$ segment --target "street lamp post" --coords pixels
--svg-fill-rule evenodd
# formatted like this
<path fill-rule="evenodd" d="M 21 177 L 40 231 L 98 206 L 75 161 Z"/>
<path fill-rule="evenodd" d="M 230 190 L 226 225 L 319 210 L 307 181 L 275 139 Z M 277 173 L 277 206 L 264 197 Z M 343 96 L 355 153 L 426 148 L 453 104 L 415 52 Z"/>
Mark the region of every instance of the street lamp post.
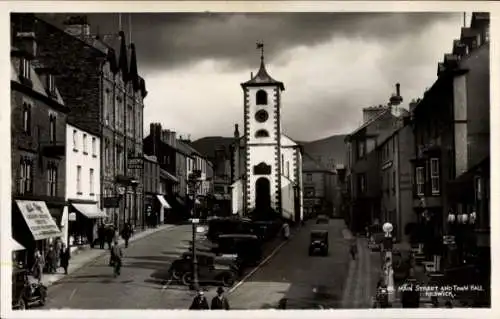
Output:
<path fill-rule="evenodd" d="M 197 227 L 199 220 L 196 215 L 196 211 L 195 207 L 196 201 L 196 194 L 200 185 L 201 174 L 201 170 L 196 170 L 188 176 L 188 184 L 193 205 L 192 208 L 192 217 L 191 221 L 192 225 L 192 282 L 190 288 L 192 290 L 199 290 L 198 267 L 196 251 L 196 237 Z"/>
<path fill-rule="evenodd" d="M 132 189 L 133 187 L 134 195 L 133 211 L 134 225 L 134 229 L 136 225 L 137 213 L 137 189 L 139 182 L 138 180 L 132 180 L 131 183 Z"/>
<path fill-rule="evenodd" d="M 387 288 L 389 296 L 389 301 L 390 303 L 394 302 L 395 297 L 394 280 L 392 266 L 392 247 L 393 241 L 392 237 L 393 225 L 388 222 L 383 224 L 382 228 L 385 234 L 384 243 L 385 258 L 384 261 L 384 268 Z"/>

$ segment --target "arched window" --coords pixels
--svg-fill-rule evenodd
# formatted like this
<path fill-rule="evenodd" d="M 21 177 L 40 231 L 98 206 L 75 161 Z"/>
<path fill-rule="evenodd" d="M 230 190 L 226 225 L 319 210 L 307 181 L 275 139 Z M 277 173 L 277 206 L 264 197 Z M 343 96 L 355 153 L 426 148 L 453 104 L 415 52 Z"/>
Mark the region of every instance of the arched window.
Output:
<path fill-rule="evenodd" d="M 261 129 L 262 130 L 258 130 L 255 135 L 256 138 L 260 138 L 269 137 L 269 135 L 268 131 Z"/>
<path fill-rule="evenodd" d="M 258 90 L 256 94 L 256 104 L 259 105 L 267 105 L 267 95 L 266 91 L 262 90 Z"/>

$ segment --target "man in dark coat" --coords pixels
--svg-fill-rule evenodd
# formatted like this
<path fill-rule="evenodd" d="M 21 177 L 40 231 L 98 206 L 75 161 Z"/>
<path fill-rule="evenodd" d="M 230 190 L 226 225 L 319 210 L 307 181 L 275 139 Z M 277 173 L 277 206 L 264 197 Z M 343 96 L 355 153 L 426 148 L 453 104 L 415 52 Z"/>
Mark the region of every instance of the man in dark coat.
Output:
<path fill-rule="evenodd" d="M 192 310 L 206 310 L 210 309 L 208 303 L 208 302 L 202 290 L 199 290 L 192 303 L 189 309 Z"/>
<path fill-rule="evenodd" d="M 121 235 L 125 242 L 125 248 L 128 248 L 128 243 L 131 236 L 133 232 L 132 227 L 130 221 L 126 223 L 125 223 L 124 227 L 122 230 Z"/>
<path fill-rule="evenodd" d="M 68 269 L 70 257 L 70 250 L 63 242 L 60 252 L 60 266 L 64 269 L 64 273 L 67 274 L 68 274 Z"/>
<path fill-rule="evenodd" d="M 229 304 L 226 298 L 223 294 L 224 293 L 224 289 L 222 287 L 218 287 L 217 292 L 217 296 L 215 296 L 212 300 L 211 305 L 211 309 L 214 310 L 229 310 Z"/>
<path fill-rule="evenodd" d="M 102 222 L 99 226 L 98 231 L 98 237 L 99 245 L 100 249 L 104 249 L 105 239 L 106 234 L 106 230 L 104 225 Z"/>

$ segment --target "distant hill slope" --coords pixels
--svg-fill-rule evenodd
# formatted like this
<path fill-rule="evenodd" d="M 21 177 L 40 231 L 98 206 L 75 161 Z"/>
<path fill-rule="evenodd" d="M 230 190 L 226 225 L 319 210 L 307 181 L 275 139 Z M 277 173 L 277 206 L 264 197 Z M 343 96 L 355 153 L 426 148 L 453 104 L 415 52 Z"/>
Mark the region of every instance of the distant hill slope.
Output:
<path fill-rule="evenodd" d="M 304 151 L 312 158 L 319 163 L 329 169 L 331 169 L 331 163 L 340 164 L 346 164 L 346 157 L 347 151 L 344 141 L 345 135 L 334 135 L 332 136 L 314 141 L 306 142 L 297 142 L 304 147 Z M 233 138 L 229 137 L 215 136 L 207 136 L 199 139 L 190 143 L 191 146 L 203 155 L 211 159 L 215 158 L 215 152 L 217 148 L 224 147 L 229 156 L 229 145 L 233 142 Z"/>
<path fill-rule="evenodd" d="M 347 152 L 346 146 L 344 142 L 345 135 L 334 135 L 329 137 L 309 142 L 299 142 L 304 148 L 304 152 L 308 154 L 318 162 L 330 169 L 332 164 L 346 164 L 346 160 Z"/>
<path fill-rule="evenodd" d="M 192 142 L 191 141 L 191 146 L 203 155 L 211 159 L 215 159 L 215 150 L 223 146 L 229 156 L 229 147 L 231 143 L 232 143 L 234 139 L 230 137 L 214 136 L 210 136 L 208 137 L 204 137 Z"/>

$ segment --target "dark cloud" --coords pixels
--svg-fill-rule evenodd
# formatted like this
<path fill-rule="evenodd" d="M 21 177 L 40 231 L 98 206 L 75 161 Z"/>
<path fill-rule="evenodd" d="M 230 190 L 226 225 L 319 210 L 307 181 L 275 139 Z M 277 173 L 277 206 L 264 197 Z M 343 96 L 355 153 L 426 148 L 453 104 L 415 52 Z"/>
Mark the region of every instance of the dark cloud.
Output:
<path fill-rule="evenodd" d="M 287 50 L 299 46 L 310 46 L 321 43 L 335 37 L 381 42 L 388 46 L 409 36 L 418 34 L 433 24 L 450 19 L 460 19 L 460 14 L 452 13 L 427 13 L 250 13 L 244 14 L 210 13 L 131 13 L 132 29 L 132 39 L 136 44 L 140 67 L 146 70 L 179 68 L 204 59 L 215 59 L 224 61 L 229 68 L 242 68 L 253 67 L 256 61 L 255 42 L 261 39 L 266 43 L 266 57 L 270 59 Z M 100 14 L 92 13 L 88 15 L 92 30 L 101 34 L 115 34 L 119 27 L 119 14 Z M 45 19 L 61 26 L 63 20 L 70 14 L 58 13 L 42 15 Z M 122 14 L 122 27 L 128 35 L 129 14 Z"/>

